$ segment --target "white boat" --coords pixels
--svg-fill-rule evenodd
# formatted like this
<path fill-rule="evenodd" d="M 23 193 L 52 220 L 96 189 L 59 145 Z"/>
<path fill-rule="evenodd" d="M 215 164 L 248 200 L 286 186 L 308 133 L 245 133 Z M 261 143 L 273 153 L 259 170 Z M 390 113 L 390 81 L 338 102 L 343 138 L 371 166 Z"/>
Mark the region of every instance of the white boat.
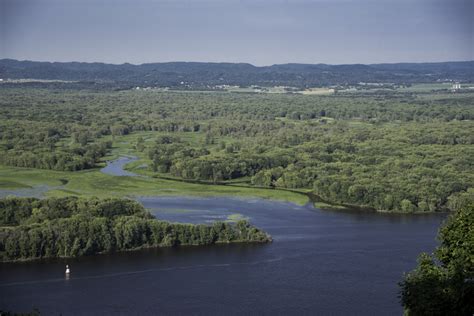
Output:
<path fill-rule="evenodd" d="M 70 270 L 68 265 L 66 265 L 66 271 L 65 272 L 66 274 L 70 274 Z"/>

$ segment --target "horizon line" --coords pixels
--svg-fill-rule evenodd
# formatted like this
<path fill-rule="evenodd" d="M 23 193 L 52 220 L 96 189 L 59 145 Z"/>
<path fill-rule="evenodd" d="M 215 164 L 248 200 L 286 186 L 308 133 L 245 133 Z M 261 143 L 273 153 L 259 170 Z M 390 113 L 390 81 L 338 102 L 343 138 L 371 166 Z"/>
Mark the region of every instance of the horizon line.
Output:
<path fill-rule="evenodd" d="M 362 65 L 369 66 L 373 65 L 398 64 L 429 64 L 452 63 L 459 63 L 474 62 L 474 59 L 470 60 L 453 60 L 412 62 L 414 61 L 392 62 L 368 63 L 304 63 L 296 62 L 278 63 L 266 65 L 256 65 L 249 62 L 207 61 L 182 61 L 178 60 L 172 61 L 159 61 L 155 62 L 133 63 L 128 62 L 118 63 L 98 61 L 61 61 L 41 60 L 19 59 L 11 58 L 5 57 L 7 58 L 0 58 L 0 61 L 11 60 L 21 62 L 27 62 L 48 63 L 53 64 L 57 63 L 62 64 L 72 63 L 93 64 L 99 64 L 120 66 L 125 65 L 140 66 L 144 65 L 157 64 L 188 63 L 201 64 L 240 64 L 249 65 L 258 68 L 269 67 L 281 65 L 321 65 L 334 66 L 357 65 Z"/>

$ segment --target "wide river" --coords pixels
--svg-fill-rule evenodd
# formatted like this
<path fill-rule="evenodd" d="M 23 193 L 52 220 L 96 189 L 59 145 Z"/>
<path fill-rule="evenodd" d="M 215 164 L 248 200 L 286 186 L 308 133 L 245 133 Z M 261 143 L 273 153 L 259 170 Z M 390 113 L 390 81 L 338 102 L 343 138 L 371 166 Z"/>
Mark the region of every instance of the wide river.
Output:
<path fill-rule="evenodd" d="M 150 197 L 138 199 L 158 218 L 178 222 L 205 223 L 232 218 L 239 214 L 273 235 L 274 243 L 259 245 L 227 245 L 157 249 L 97 256 L 66 260 L 62 259 L 0 265 L 0 310 L 30 311 L 36 308 L 45 315 L 169 314 L 228 315 L 264 314 L 373 315 L 401 315 L 403 311 L 399 303 L 397 284 L 404 273 L 415 267 L 418 254 L 423 251 L 430 252 L 435 248 L 437 230 L 445 215 L 440 214 L 420 215 L 398 215 L 367 213 L 322 211 L 311 206 L 299 206 L 289 203 L 256 199 L 171 197 Z M 64 277 L 65 263 L 71 267 L 71 277 Z"/>
<path fill-rule="evenodd" d="M 204 247 L 186 247 L 102 255 L 71 260 L 54 260 L 28 263 L 0 264 L 0 308 L 18 311 L 27 311 L 37 307 L 44 314 L 215 314 L 293 314 L 400 315 L 402 310 L 399 304 L 397 283 L 405 272 L 415 267 L 417 254 L 422 251 L 432 251 L 436 245 L 435 237 L 443 215 L 423 215 L 411 216 L 330 212 L 286 203 L 255 199 L 158 197 L 140 199 L 158 218 L 183 222 L 207 222 L 237 213 L 250 218 L 251 222 L 269 232 L 274 238 L 273 243 L 262 245 L 224 245 Z M 71 266 L 71 276 L 67 279 L 63 276 L 66 262 Z"/>

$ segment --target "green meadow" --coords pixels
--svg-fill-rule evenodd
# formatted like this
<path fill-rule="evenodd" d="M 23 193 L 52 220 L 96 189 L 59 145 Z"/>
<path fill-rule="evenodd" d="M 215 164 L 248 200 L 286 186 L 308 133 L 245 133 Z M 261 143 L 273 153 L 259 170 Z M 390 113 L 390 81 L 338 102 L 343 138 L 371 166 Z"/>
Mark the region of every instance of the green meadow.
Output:
<path fill-rule="evenodd" d="M 225 196 L 254 197 L 288 201 L 299 204 L 304 204 L 308 202 L 308 198 L 302 194 L 272 189 L 249 188 L 241 187 L 189 183 L 178 181 L 142 177 L 113 176 L 104 174 L 98 169 L 84 171 L 72 172 L 45 170 L 0 166 L 0 189 L 18 189 L 34 187 L 40 185 L 47 185 L 52 187 L 45 195 L 49 197 L 55 197 L 71 195 L 82 196 L 113 197 L 160 196 L 176 195 L 187 196 Z"/>

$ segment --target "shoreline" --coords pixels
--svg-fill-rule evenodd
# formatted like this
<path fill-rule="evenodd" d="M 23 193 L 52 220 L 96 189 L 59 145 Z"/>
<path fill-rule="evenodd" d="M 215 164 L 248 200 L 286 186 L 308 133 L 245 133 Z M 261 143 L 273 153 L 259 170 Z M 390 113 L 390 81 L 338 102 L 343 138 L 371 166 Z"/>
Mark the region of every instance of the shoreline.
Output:
<path fill-rule="evenodd" d="M 102 167 L 73 172 L 29 168 L 15 167 L 0 165 L 0 178 L 7 184 L 0 187 L 0 193 L 7 192 L 14 196 L 26 196 L 23 191 L 31 191 L 39 187 L 50 187 L 41 192 L 41 198 L 52 197 L 59 197 L 71 195 L 82 196 L 113 197 L 125 197 L 134 198 L 160 196 L 182 196 L 210 198 L 214 197 L 255 198 L 291 203 L 302 206 L 310 203 L 315 208 L 324 210 L 341 212 L 342 211 L 387 214 L 411 214 L 415 215 L 426 214 L 449 213 L 444 211 L 416 212 L 410 212 L 379 210 L 364 206 L 333 202 L 321 198 L 310 191 L 270 187 L 258 187 L 242 185 L 231 183 L 214 183 L 198 180 L 178 179 L 160 176 L 146 177 L 139 173 L 134 176 L 115 176 L 101 172 Z M 129 172 L 126 167 L 122 169 Z"/>

